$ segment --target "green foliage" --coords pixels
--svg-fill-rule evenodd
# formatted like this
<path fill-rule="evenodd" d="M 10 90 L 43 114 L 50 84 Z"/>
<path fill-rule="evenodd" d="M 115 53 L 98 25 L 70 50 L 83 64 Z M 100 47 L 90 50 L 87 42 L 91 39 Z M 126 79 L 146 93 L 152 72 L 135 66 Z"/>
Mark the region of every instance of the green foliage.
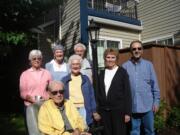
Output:
<path fill-rule="evenodd" d="M 56 7 L 64 1 L 62 0 L 0 0 L 0 29 L 11 31 L 17 31 L 21 30 L 26 31 L 27 29 L 32 27 L 32 25 L 36 25 L 37 18 L 41 16 L 53 8 Z"/>
<path fill-rule="evenodd" d="M 162 116 L 157 115 L 156 114 L 155 119 L 154 125 L 157 132 L 159 132 L 164 129 L 166 125 L 165 124 L 165 118 Z"/>
<path fill-rule="evenodd" d="M 10 116 L 10 124 L 15 126 L 18 132 L 24 132 L 25 131 L 24 118 L 23 119 L 22 115 L 19 115 L 15 114 L 17 115 L 14 114 Z"/>
<path fill-rule="evenodd" d="M 25 135 L 25 128 L 23 116 L 19 114 L 2 114 L 1 112 L 0 117 L 0 122 L 1 120 L 0 127 L 1 135 Z"/>
<path fill-rule="evenodd" d="M 155 121 L 154 125 L 157 132 L 160 132 L 164 130 L 165 129 L 169 129 L 169 127 L 172 128 L 180 128 L 180 106 L 176 106 L 171 108 L 170 110 L 170 108 L 164 100 L 161 100 L 159 110 L 155 115 Z M 166 118 L 165 115 L 165 111 L 166 113 Z"/>
<path fill-rule="evenodd" d="M 166 121 L 165 114 L 164 114 L 167 109 L 168 111 L 168 106 L 164 100 L 161 100 L 159 108 L 159 110 L 155 115 L 155 119 L 154 124 L 155 128 L 157 131 L 158 132 L 159 132 L 165 128 L 166 126 Z"/>
<path fill-rule="evenodd" d="M 176 127 L 180 128 L 180 107 L 178 106 L 176 107 L 172 107 L 171 112 L 170 110 L 169 116 L 167 120 L 168 125 L 171 127 Z"/>
<path fill-rule="evenodd" d="M 27 41 L 27 37 L 25 33 L 21 33 L 9 32 L 0 32 L 0 41 L 1 43 L 10 44 L 15 44 L 13 45 L 21 44 L 25 44 Z"/>

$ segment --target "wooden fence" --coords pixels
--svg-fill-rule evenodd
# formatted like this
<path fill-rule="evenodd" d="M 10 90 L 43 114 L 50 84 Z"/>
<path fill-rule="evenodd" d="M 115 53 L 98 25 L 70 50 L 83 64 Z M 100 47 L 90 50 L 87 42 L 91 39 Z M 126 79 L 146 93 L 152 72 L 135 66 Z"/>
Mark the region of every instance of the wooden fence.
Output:
<path fill-rule="evenodd" d="M 161 99 L 165 100 L 170 106 L 175 105 L 179 105 L 180 103 L 180 47 L 176 46 L 176 47 L 165 46 L 152 44 L 150 45 L 148 45 L 144 46 L 144 49 L 143 58 L 150 60 L 153 64 L 156 72 L 159 84 L 161 95 Z M 123 63 L 131 57 L 131 55 L 129 51 L 129 48 L 127 48 L 119 50 L 120 55 L 119 56 L 119 64 L 121 64 Z"/>

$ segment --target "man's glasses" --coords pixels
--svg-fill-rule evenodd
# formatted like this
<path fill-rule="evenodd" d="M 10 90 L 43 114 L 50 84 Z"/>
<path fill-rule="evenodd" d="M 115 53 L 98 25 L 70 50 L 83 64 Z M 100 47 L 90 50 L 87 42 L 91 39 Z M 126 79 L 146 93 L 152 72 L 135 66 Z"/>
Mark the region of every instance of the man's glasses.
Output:
<path fill-rule="evenodd" d="M 57 95 L 59 92 L 59 94 L 63 94 L 64 92 L 64 90 L 60 90 L 56 91 L 51 91 L 52 96 L 53 95 Z"/>
<path fill-rule="evenodd" d="M 35 57 L 31 59 L 34 61 L 37 60 L 39 61 L 43 59 L 40 57 Z"/>
<path fill-rule="evenodd" d="M 136 48 L 132 48 L 132 52 L 133 51 L 140 50 L 138 51 L 142 50 L 142 47 L 138 47 Z"/>

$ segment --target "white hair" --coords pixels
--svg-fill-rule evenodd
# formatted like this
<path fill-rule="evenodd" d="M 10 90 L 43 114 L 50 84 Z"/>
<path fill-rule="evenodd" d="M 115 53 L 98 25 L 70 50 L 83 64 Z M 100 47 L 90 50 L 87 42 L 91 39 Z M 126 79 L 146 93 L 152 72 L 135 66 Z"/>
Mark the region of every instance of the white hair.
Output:
<path fill-rule="evenodd" d="M 61 85 L 64 89 L 64 83 L 62 81 L 58 81 L 54 80 L 52 81 L 50 81 L 47 87 L 47 90 L 51 91 L 52 90 L 54 86 L 59 85 Z"/>
<path fill-rule="evenodd" d="M 41 57 L 42 59 L 42 52 L 39 50 L 31 50 L 29 54 L 29 58 L 28 56 L 29 60 L 33 60 L 31 59 L 36 56 L 38 57 Z"/>
<path fill-rule="evenodd" d="M 82 63 L 82 59 L 79 55 L 73 54 L 75 55 L 70 56 L 68 62 L 69 65 L 71 65 L 73 60 L 79 60 L 81 65 Z"/>
<path fill-rule="evenodd" d="M 78 44 L 74 45 L 74 52 L 78 47 L 82 47 L 85 51 L 86 50 L 86 46 L 85 45 L 81 43 L 76 43 Z"/>
<path fill-rule="evenodd" d="M 63 45 L 55 43 L 54 43 L 52 47 L 52 48 L 54 54 L 56 50 L 62 50 L 64 53 L 64 49 Z"/>

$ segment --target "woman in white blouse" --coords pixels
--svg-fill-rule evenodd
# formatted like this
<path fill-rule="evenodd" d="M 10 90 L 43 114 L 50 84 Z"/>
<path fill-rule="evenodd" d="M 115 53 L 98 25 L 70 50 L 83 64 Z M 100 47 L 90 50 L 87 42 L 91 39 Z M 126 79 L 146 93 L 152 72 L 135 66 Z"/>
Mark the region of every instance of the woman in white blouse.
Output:
<path fill-rule="evenodd" d="M 54 58 L 55 59 L 53 59 L 45 65 L 46 69 L 49 70 L 52 76 L 53 81 L 54 80 L 61 81 L 63 77 L 65 77 L 70 72 L 69 69 L 69 65 L 68 67 L 67 63 L 64 62 L 64 48 L 61 44 L 57 44 L 55 43 L 53 48 Z"/>

